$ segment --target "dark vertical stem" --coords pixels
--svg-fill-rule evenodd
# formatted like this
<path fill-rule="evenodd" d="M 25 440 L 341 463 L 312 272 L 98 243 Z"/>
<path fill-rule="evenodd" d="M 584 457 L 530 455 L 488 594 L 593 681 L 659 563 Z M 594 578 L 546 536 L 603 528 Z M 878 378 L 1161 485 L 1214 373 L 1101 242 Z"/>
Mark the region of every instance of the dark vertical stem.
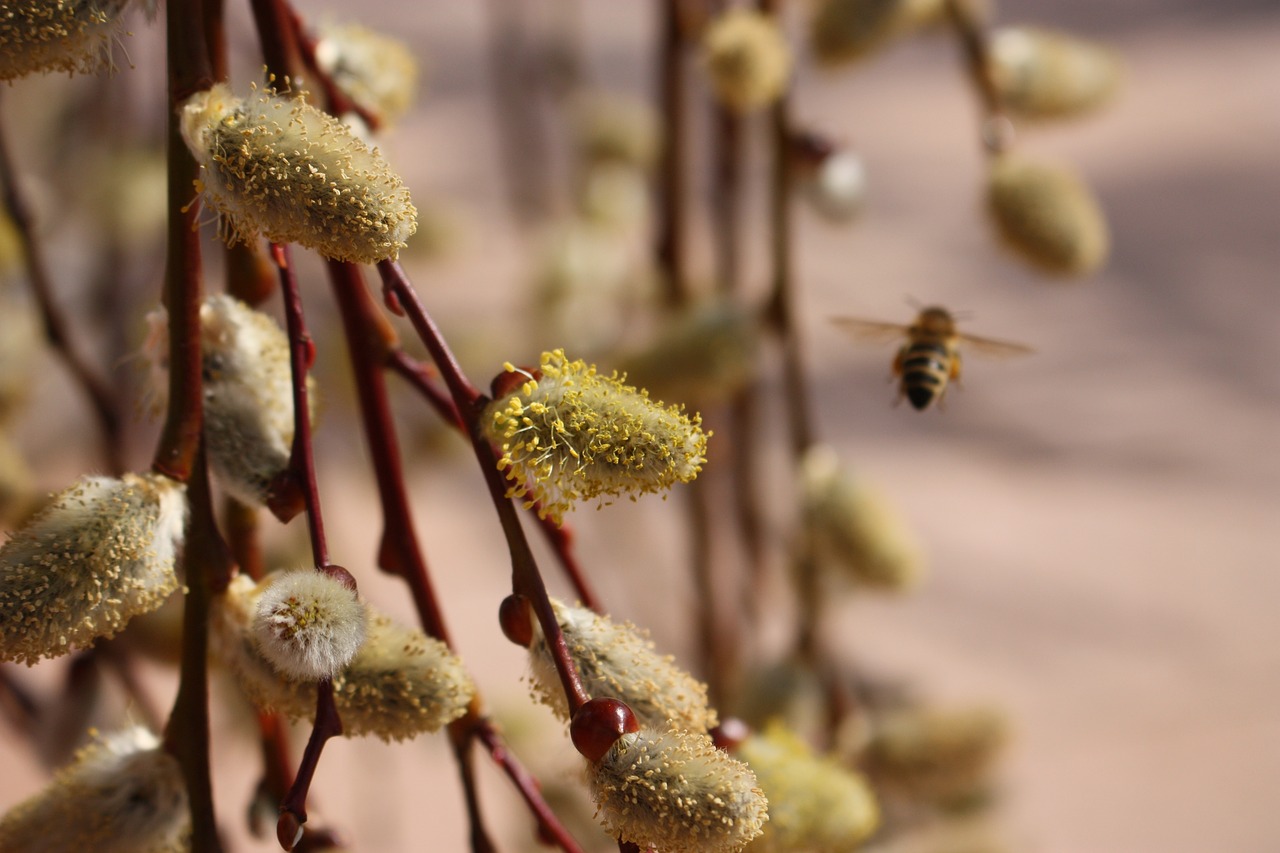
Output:
<path fill-rule="evenodd" d="M 655 247 L 656 259 L 669 306 L 683 304 L 688 298 L 685 239 L 688 232 L 686 193 L 689 146 L 687 122 L 688 63 L 681 22 L 681 0 L 660 0 L 659 91 L 663 139 L 660 159 Z"/>
<path fill-rule="evenodd" d="M 258 536 L 258 510 L 230 496 L 226 496 L 223 507 L 223 516 L 226 538 L 235 562 L 244 573 L 257 582 L 267 573 Z"/>
<path fill-rule="evenodd" d="M 118 474 L 124 471 L 121 423 L 109 387 L 90 367 L 88 362 L 72 343 L 72 336 L 65 319 L 54 299 L 51 279 L 35 236 L 32 214 L 19 185 L 16 170 L 10 154 L 2 123 L 0 123 L 0 183 L 4 186 L 3 202 L 20 242 L 33 294 L 40 313 L 45 337 L 52 349 L 62 358 L 75 382 L 83 392 L 97 422 L 104 457 L 112 473 Z"/>
<path fill-rule="evenodd" d="M 183 556 L 187 590 L 184 600 L 183 641 L 179 689 L 164 736 L 164 746 L 181 764 L 191 812 L 193 853 L 219 853 L 222 849 L 216 825 L 209 765 L 209 725 L 207 672 L 209 608 L 212 595 L 224 588 L 233 568 L 229 554 L 215 524 L 203 449 L 196 453 L 187 492 L 190 510 L 189 526 Z"/>
<path fill-rule="evenodd" d="M 303 67 L 293 18 L 287 5 L 279 0 L 249 0 L 254 18 L 262 52 L 268 72 L 281 81 L 298 77 Z"/>
<path fill-rule="evenodd" d="M 1004 113 L 1002 100 L 993 70 L 988 39 L 981 19 L 971 0 L 946 0 L 945 5 L 948 19 L 961 45 L 968 75 L 983 105 L 982 140 L 988 155 L 998 155 L 1012 146 L 1015 128 Z"/>
<path fill-rule="evenodd" d="M 377 266 L 383 279 L 384 291 L 397 307 L 405 312 L 442 375 L 457 408 L 467 425 L 474 453 L 481 468 L 508 544 L 512 562 L 512 592 L 524 595 L 529 599 L 537 616 L 565 692 L 570 716 L 590 698 L 584 690 L 552 608 L 545 586 L 513 504 L 506 496 L 507 488 L 492 447 L 479 430 L 479 414 L 483 399 L 465 376 L 437 327 L 397 263 L 385 260 Z"/>
<path fill-rule="evenodd" d="M 300 836 L 301 828 L 307 822 L 306 800 L 323 748 L 330 738 L 341 735 L 343 730 L 335 705 L 332 681 L 327 679 L 317 683 L 317 699 L 315 720 L 293 784 L 280 806 L 280 817 L 277 826 L 277 838 L 284 850 L 292 850 Z"/>

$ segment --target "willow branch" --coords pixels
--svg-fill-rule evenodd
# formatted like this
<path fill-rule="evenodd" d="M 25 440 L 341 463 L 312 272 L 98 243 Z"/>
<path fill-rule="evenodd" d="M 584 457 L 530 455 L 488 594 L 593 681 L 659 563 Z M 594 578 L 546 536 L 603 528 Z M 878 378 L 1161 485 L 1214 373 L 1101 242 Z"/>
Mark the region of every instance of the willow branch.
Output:
<path fill-rule="evenodd" d="M 991 59 L 989 41 L 979 13 L 970 0 L 946 0 L 945 4 L 948 20 L 960 43 L 964 57 L 967 74 L 981 102 L 983 111 L 982 142 L 989 155 L 998 155 L 1012 146 L 1014 139 L 1014 126 L 1004 111 L 1003 102 L 994 72 L 994 64 Z"/>

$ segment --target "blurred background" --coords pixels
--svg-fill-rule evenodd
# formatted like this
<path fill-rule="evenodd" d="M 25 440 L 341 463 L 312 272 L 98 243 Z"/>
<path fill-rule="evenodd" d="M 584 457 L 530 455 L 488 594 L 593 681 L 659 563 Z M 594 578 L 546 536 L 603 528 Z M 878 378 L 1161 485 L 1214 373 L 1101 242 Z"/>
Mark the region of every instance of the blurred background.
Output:
<path fill-rule="evenodd" d="M 1280 629 L 1275 611 L 1280 598 L 1280 336 L 1274 311 L 1280 307 L 1280 12 L 1272 2 L 999 0 L 996 21 L 1059 27 L 1109 44 L 1122 55 L 1126 74 L 1115 104 L 1085 121 L 1025 128 L 1018 150 L 1072 162 L 1101 198 L 1114 239 L 1110 263 L 1088 281 L 1047 280 L 1001 250 L 980 207 L 984 171 L 976 102 L 953 39 L 937 32 L 903 40 L 857 66 L 824 71 L 799 47 L 793 101 L 795 118 L 856 150 L 868 174 L 865 207 L 855 222 L 838 226 L 799 206 L 795 225 L 799 312 L 818 433 L 846 463 L 880 488 L 914 530 L 928 559 L 924 582 L 908 596 L 869 595 L 838 603 L 825 635 L 842 658 L 945 702 L 994 704 L 1007 714 L 1014 734 L 1001 769 L 999 820 L 1010 849 L 1056 853 L 1179 853 L 1280 851 Z M 546 280 L 570 280 L 579 263 L 642 293 L 648 233 L 638 228 L 600 248 L 573 234 L 555 189 L 537 216 L 518 214 L 511 196 L 522 180 L 562 187 L 570 175 L 556 153 L 567 109 L 548 98 L 518 107 L 536 132 L 513 163 L 501 140 L 513 104 L 494 97 L 512 33 L 570 32 L 579 50 L 576 81 L 584 91 L 653 99 L 657 4 L 554 0 L 396 3 L 362 3 L 358 22 L 404 39 L 424 69 L 411 111 L 378 143 L 411 188 L 425 222 L 403 263 L 475 382 L 483 385 L 505 362 L 534 363 L 540 350 L 574 342 L 609 367 L 602 343 L 636 334 L 625 308 L 546 320 Z M 61 301 L 73 325 L 96 329 L 93 344 L 138 419 L 130 421 L 130 459 L 147 465 L 156 425 L 143 415 L 142 316 L 155 303 L 161 263 L 154 163 L 133 169 L 124 185 L 95 180 L 94 142 L 104 131 L 122 146 L 155 143 L 163 88 L 158 32 L 138 15 L 123 43 L 130 57 L 106 85 L 86 77 L 25 79 L 3 92 L 4 127 L 34 197 Z M 420 530 L 459 649 L 517 750 L 552 789 L 573 785 L 577 760 L 550 714 L 528 702 L 523 652 L 502 639 L 494 617 L 507 583 L 506 547 L 466 445 L 437 427 L 425 406 L 407 393 L 396 402 L 413 460 L 413 490 Z M 356 850 L 465 850 L 465 832 L 455 768 L 440 737 L 400 745 L 334 740 L 319 767 L 313 813 L 348 833 Z M 649 628 L 660 649 L 689 659 L 693 637 L 682 495 L 573 515 L 581 557 L 610 612 Z M 303 262 L 325 406 L 319 477 L 334 553 L 382 608 L 412 620 L 403 589 L 373 569 L 375 493 L 353 417 L 340 334 L 319 265 Z M 896 407 L 888 373 L 894 347 L 851 340 L 829 321 L 845 314 L 909 323 L 912 300 L 966 310 L 965 330 L 1033 345 L 1035 356 L 1000 363 L 972 359 L 942 412 Z M 57 490 L 97 463 L 84 409 L 56 359 L 41 354 L 29 369 L 39 380 L 11 432 L 38 491 Z M 257 748 L 239 732 L 245 714 L 220 708 L 214 733 L 219 814 L 238 850 L 274 850 L 274 841 L 244 839 L 241 816 L 256 777 Z M 0 811 L 35 791 L 46 776 L 36 752 L 0 726 Z M 85 209 L 102 204 L 131 212 L 116 224 L 132 232 L 111 292 L 101 279 Z M 747 174 L 747 287 L 764 291 L 764 151 L 752 149 Z M 485 808 L 512 849 L 530 848 L 532 831 L 509 785 L 480 757 Z M 765 367 L 762 428 L 778 438 L 764 471 L 786 471 L 780 380 L 772 360 Z M 710 280 L 713 256 L 705 222 L 710 166 L 691 187 L 699 212 L 690 255 L 695 279 Z M 230 8 L 231 42 L 240 83 L 254 78 L 259 59 L 247 12 Z M 63 673 L 56 662 L 14 674 L 36 692 L 56 690 Z M 306 560 L 300 521 L 272 535 L 273 548 Z M 150 664 L 145 672 L 161 708 L 169 705 L 173 679 Z M 317 21 L 357 11 L 301 0 L 298 11 Z M 809 5 L 787 3 L 789 28 L 799 44 Z M 521 176 L 519 165 L 543 161 L 535 146 L 547 145 L 546 173 Z M 130 318 L 114 332 L 97 319 L 112 312 Z"/>

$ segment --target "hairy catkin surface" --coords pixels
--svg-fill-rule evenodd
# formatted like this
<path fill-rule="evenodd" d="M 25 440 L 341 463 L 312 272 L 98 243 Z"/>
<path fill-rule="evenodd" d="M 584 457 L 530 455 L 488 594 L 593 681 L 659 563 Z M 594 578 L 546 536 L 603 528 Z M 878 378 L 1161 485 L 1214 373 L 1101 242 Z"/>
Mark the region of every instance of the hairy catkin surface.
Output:
<path fill-rule="evenodd" d="M 130 0 L 6 0 L 0 7 L 0 81 L 10 81 L 35 73 L 57 71 L 90 73 L 110 64 L 110 41 L 120 29 L 119 18 Z"/>

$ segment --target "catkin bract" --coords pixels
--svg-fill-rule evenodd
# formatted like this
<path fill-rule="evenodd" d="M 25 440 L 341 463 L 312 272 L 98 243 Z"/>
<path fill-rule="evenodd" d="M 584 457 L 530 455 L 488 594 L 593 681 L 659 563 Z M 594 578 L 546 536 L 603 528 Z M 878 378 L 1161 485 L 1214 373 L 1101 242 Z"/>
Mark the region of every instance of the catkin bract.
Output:
<path fill-rule="evenodd" d="M 80 750 L 71 766 L 61 769 L 45 790 L 14 807 L 0 821 L 0 849 L 7 853 L 177 853 L 188 850 L 188 802 L 180 765 L 172 755 L 160 748 L 160 741 L 147 730 L 137 727 L 108 735 Z"/>
<path fill-rule="evenodd" d="M 735 853 L 761 834 L 767 816 L 767 802 L 750 768 L 714 746 L 708 735 L 666 727 L 624 734 L 589 772 L 590 787 L 603 826 L 620 840 L 667 853 Z"/>
<path fill-rule="evenodd" d="M 397 623 L 365 602 L 366 616 L 365 641 L 349 665 L 333 679 L 335 701 L 347 736 L 374 735 L 384 740 L 405 740 L 426 732 L 434 732 L 465 713 L 475 689 L 460 660 L 443 643 Z M 240 687 L 257 707 L 276 711 L 292 720 L 312 718 L 315 708 L 315 685 L 282 678 L 261 653 L 250 628 L 261 589 L 247 577 L 239 575 L 214 603 L 211 623 L 212 649 L 217 659 L 231 671 Z"/>
<path fill-rule="evenodd" d="M 34 73 L 55 71 L 91 73 L 109 64 L 111 40 L 119 29 L 119 18 L 130 0 L 6 0 L 0 7 L 0 81 L 11 81 Z"/>
<path fill-rule="evenodd" d="M 175 569 L 176 554 L 183 538 L 186 513 L 185 486 L 160 474 L 125 474 L 122 478 L 87 477 L 55 496 L 42 512 L 14 533 L 0 550 L 0 660 L 34 663 L 42 658 L 58 656 L 119 632 L 132 617 L 159 607 L 178 585 Z"/>
<path fill-rule="evenodd" d="M 515 392 L 492 402 L 481 422 L 487 436 L 501 448 L 500 466 L 512 483 L 508 496 L 527 496 L 531 505 L 536 501 L 541 516 L 560 520 L 576 501 L 656 492 L 695 478 L 705 460 L 706 440 L 697 415 L 690 419 L 679 406 L 666 407 L 649 399 L 647 393 L 624 384 L 619 375 L 604 376 L 582 360 L 569 361 L 562 350 L 543 353 L 538 371 Z M 508 373 L 521 372 L 508 364 Z"/>
<path fill-rule="evenodd" d="M 659 655 L 645 634 L 630 623 L 616 623 L 585 608 L 567 606 L 553 599 L 552 604 L 569 650 L 588 696 L 620 699 L 630 707 L 642 727 L 660 728 L 669 721 L 683 729 L 706 731 L 717 724 L 717 714 L 708 704 L 706 686 L 677 666 L 673 657 Z M 567 723 L 570 718 L 566 699 L 545 638 L 534 620 L 535 634 L 530 649 L 533 689 L 537 697 Z"/>
<path fill-rule="evenodd" d="M 368 148 L 345 124 L 302 101 L 261 92 L 245 99 L 235 97 L 225 84 L 192 95 L 182 107 L 181 129 L 184 140 L 201 169 L 200 185 L 208 202 L 226 218 L 231 239 L 249 239 L 259 234 L 276 243 L 295 242 L 314 249 L 329 258 L 351 262 L 373 263 L 395 257 L 416 229 L 416 210 L 401 179 L 393 173 L 378 150 Z"/>

